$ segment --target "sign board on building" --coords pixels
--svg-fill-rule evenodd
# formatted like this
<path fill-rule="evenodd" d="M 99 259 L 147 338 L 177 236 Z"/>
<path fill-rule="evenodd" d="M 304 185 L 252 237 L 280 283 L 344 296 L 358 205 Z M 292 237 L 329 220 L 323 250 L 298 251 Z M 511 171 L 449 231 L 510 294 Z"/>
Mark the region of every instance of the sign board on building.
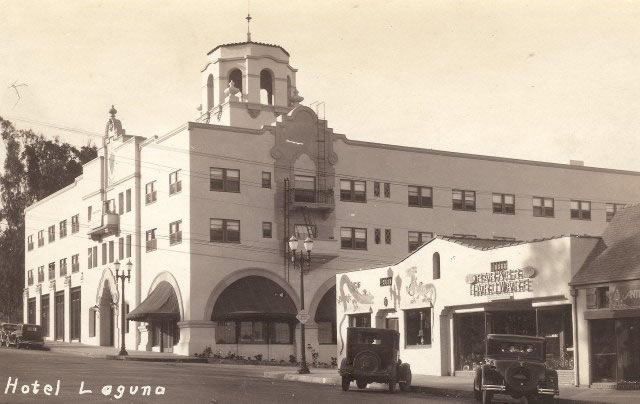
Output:
<path fill-rule="evenodd" d="M 386 277 L 384 278 L 380 278 L 380 286 L 392 286 L 392 277 Z"/>
<path fill-rule="evenodd" d="M 301 324 L 306 324 L 308 321 L 310 317 L 310 316 L 306 310 L 300 310 L 296 317 Z"/>
<path fill-rule="evenodd" d="M 505 270 L 486 273 L 468 274 L 464 280 L 470 285 L 470 296 L 477 296 L 510 295 L 517 292 L 525 292 L 532 291 L 532 278 L 535 274 L 535 269 L 531 267 L 525 267 L 525 268 L 513 270 Z"/>
<path fill-rule="evenodd" d="M 612 285 L 612 290 L 610 293 L 610 309 L 623 309 L 636 308 L 640 307 L 640 281 L 628 282 Z"/>

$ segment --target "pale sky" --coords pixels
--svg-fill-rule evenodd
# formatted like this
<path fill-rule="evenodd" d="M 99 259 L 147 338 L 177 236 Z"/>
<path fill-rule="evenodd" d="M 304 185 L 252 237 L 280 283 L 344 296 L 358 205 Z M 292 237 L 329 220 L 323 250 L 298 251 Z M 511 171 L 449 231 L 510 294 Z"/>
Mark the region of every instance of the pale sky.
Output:
<path fill-rule="evenodd" d="M 290 64 L 298 69 L 297 86 L 306 103 L 324 101 L 329 126 L 353 139 L 462 152 L 565 163 L 572 159 L 585 160 L 585 165 L 640 170 L 638 129 L 640 120 L 640 1 L 511 1 L 275 0 L 251 0 L 252 40 L 280 45 L 291 54 Z M 200 71 L 206 62 L 206 53 L 219 44 L 245 41 L 247 1 L 78 0 L 52 1 L 0 0 L 0 115 L 8 119 L 19 117 L 102 134 L 111 104 L 115 104 L 127 133 L 148 136 L 165 133 L 196 117 L 200 101 Z M 16 121 L 19 127 L 32 127 L 47 134 L 59 134 L 70 143 L 85 144 L 88 137 Z M 15 82 L 29 85 L 19 88 L 21 98 L 18 104 L 14 88 L 6 88 Z"/>

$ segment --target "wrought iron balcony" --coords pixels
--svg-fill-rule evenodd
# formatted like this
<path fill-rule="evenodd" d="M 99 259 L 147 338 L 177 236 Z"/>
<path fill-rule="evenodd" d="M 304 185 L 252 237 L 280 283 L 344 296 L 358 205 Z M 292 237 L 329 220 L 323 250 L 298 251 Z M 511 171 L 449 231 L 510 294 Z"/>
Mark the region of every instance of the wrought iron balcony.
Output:
<path fill-rule="evenodd" d="M 335 205 L 333 189 L 324 190 L 300 189 L 293 188 L 289 190 L 289 208 L 293 210 L 305 207 L 313 209 L 324 210 L 334 210 Z"/>
<path fill-rule="evenodd" d="M 119 233 L 119 214 L 108 211 L 100 216 L 100 219 L 95 221 L 95 223 L 92 223 L 92 227 L 89 231 L 88 234 L 92 240 L 96 241 L 100 241 L 104 237 L 105 237 Z"/>

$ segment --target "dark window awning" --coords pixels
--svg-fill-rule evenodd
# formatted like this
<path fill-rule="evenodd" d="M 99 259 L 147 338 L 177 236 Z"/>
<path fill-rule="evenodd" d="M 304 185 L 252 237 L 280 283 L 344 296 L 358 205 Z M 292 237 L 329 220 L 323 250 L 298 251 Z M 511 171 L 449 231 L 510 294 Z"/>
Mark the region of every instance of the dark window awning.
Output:
<path fill-rule="evenodd" d="M 315 318 L 315 322 L 329 322 L 336 323 L 336 291 L 335 286 L 328 291 L 325 294 L 319 303 L 316 311 Z"/>
<path fill-rule="evenodd" d="M 153 290 L 145 300 L 126 316 L 127 319 L 137 321 L 147 321 L 151 318 L 174 318 L 179 319 L 179 304 L 173 287 L 167 282 L 159 282 L 157 287 Z"/>
<path fill-rule="evenodd" d="M 248 320 L 268 320 L 295 321 L 296 307 L 289 295 L 276 283 L 266 278 L 258 276 L 248 276 L 233 283 L 220 295 L 215 304 L 211 319 L 215 321 Z"/>

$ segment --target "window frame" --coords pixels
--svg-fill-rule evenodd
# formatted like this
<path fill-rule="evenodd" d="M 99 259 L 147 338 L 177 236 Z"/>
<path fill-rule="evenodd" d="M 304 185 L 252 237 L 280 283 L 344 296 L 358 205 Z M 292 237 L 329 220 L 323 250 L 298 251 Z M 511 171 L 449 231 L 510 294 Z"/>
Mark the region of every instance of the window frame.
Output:
<path fill-rule="evenodd" d="M 28 234 L 27 241 L 27 250 L 30 251 L 34 249 L 33 236 L 33 234 L 29 235 Z"/>
<path fill-rule="evenodd" d="M 368 250 L 368 232 L 366 228 L 348 227 L 340 227 L 340 234 L 341 242 L 340 240 L 341 249 L 356 250 Z M 363 231 L 365 236 L 364 239 L 360 238 L 356 238 L 356 232 Z M 343 232 L 348 231 L 350 232 L 350 238 L 343 237 Z M 364 247 L 358 245 L 358 240 L 364 240 Z M 350 240 L 350 246 L 346 246 L 345 241 Z M 359 242 L 362 243 L 362 241 Z"/>
<path fill-rule="evenodd" d="M 540 217 L 555 218 L 555 202 L 554 198 L 537 196 L 532 196 L 532 201 L 533 217 Z M 551 207 L 546 206 L 546 202 L 550 201 Z M 536 207 L 536 201 L 539 201 L 540 205 Z M 536 213 L 536 209 L 538 209 L 538 213 Z"/>
<path fill-rule="evenodd" d="M 613 218 L 618 211 L 623 209 L 627 206 L 626 204 L 614 203 L 606 203 L 605 206 L 605 215 L 606 222 L 610 222 L 614 219 Z M 611 213 L 609 210 L 610 206 L 612 209 Z"/>
<path fill-rule="evenodd" d="M 591 220 L 592 205 L 591 201 L 583 200 L 570 200 L 570 218 L 574 220 Z M 584 203 L 588 205 L 588 209 L 584 209 L 583 207 Z M 574 203 L 578 205 L 578 209 L 573 208 Z"/>
<path fill-rule="evenodd" d="M 407 189 L 408 205 L 409 207 L 428 208 L 433 208 L 433 188 L 428 186 L 409 185 Z M 428 190 L 431 196 L 423 196 L 423 190 Z M 412 190 L 416 194 L 412 195 Z M 412 196 L 414 201 L 412 203 Z"/>
<path fill-rule="evenodd" d="M 340 179 L 340 201 L 346 202 L 367 203 L 367 181 L 348 179 Z M 363 185 L 364 190 L 360 191 L 356 190 L 356 185 Z M 349 189 L 343 189 L 343 184 L 348 184 Z"/>
<path fill-rule="evenodd" d="M 493 193 L 492 196 L 492 210 L 494 214 L 498 214 L 515 215 L 515 194 Z M 513 202 L 510 204 L 506 202 L 507 197 L 511 197 Z M 496 202 L 496 197 L 500 198 L 500 202 Z M 511 209 L 508 208 L 511 207 Z"/>
<path fill-rule="evenodd" d="M 157 200 L 157 191 L 155 188 L 156 179 L 145 184 L 145 205 L 149 205 L 155 203 Z"/>
<path fill-rule="evenodd" d="M 182 242 L 182 233 L 181 229 L 182 225 L 182 220 L 176 220 L 178 221 L 171 222 L 169 225 L 169 233 L 170 245 L 174 245 L 183 243 Z"/>
<path fill-rule="evenodd" d="M 272 238 L 272 231 L 273 229 L 272 222 L 263 221 L 262 224 L 262 237 L 265 238 Z"/>
<path fill-rule="evenodd" d="M 267 171 L 262 171 L 261 183 L 262 187 L 268 189 L 272 188 L 272 176 L 271 172 Z"/>
<path fill-rule="evenodd" d="M 175 171 L 170 173 L 169 176 L 169 196 L 174 195 L 181 192 L 182 188 L 181 184 L 181 180 L 179 178 L 179 174 L 181 170 L 177 170 Z"/>
<path fill-rule="evenodd" d="M 145 245 L 145 249 L 147 253 L 152 252 L 157 250 L 157 243 L 156 232 L 157 228 L 152 228 L 154 229 L 147 230 L 145 233 L 145 238 L 146 242 Z"/>
<path fill-rule="evenodd" d="M 408 252 L 412 252 L 416 250 L 424 244 L 430 240 L 433 239 L 433 232 L 421 231 L 415 231 L 411 230 L 409 231 L 408 232 Z M 414 247 L 412 250 L 411 236 L 416 234 L 418 239 L 417 243 L 417 246 L 414 242 Z M 423 241 L 424 237 L 424 235 L 430 235 L 426 241 Z"/>
<path fill-rule="evenodd" d="M 432 314 L 432 309 L 429 307 L 422 307 L 424 308 L 406 309 L 404 311 L 404 320 L 405 348 L 410 347 L 431 346 L 433 343 Z M 419 333 L 416 337 L 416 343 L 410 343 L 410 338 L 409 327 L 411 319 L 408 317 L 424 311 L 424 315 L 418 320 L 420 323 L 417 329 L 419 332 L 422 331 L 423 337 L 422 343 L 418 343 Z M 428 339 L 424 332 L 426 330 L 428 330 Z"/>
<path fill-rule="evenodd" d="M 77 214 L 71 217 L 71 230 L 72 234 L 78 233 L 79 231 L 80 224 L 79 223 L 79 214 Z"/>
<path fill-rule="evenodd" d="M 234 219 L 210 218 L 210 243 L 222 243 L 241 244 L 241 227 L 240 220 Z M 214 220 L 217 221 L 221 221 L 220 231 L 222 235 L 221 239 L 214 239 L 212 231 L 213 231 L 212 227 L 211 227 Z M 237 224 L 237 240 L 229 237 L 229 224 Z"/>
<path fill-rule="evenodd" d="M 48 242 L 50 243 L 55 242 L 56 236 L 55 238 L 56 230 L 55 225 L 52 225 L 48 227 Z"/>
<path fill-rule="evenodd" d="M 218 167 L 210 167 L 210 191 L 221 192 L 240 193 L 241 190 L 240 187 L 241 176 L 240 169 L 234 169 Z M 214 178 L 212 174 L 213 174 L 213 170 L 221 170 L 221 178 Z M 237 179 L 229 179 L 229 172 L 237 172 Z M 214 188 L 214 181 L 220 182 L 220 187 L 216 186 Z M 235 184 L 237 188 L 230 186 Z"/>
<path fill-rule="evenodd" d="M 452 189 L 452 209 L 458 211 L 466 211 L 473 212 L 477 211 L 477 198 L 476 191 L 467 190 L 459 189 Z M 468 206 L 467 199 L 468 194 L 473 197 L 473 206 Z M 456 193 L 460 193 L 461 199 L 455 199 Z M 457 205 L 456 203 L 458 200 L 461 202 Z"/>

